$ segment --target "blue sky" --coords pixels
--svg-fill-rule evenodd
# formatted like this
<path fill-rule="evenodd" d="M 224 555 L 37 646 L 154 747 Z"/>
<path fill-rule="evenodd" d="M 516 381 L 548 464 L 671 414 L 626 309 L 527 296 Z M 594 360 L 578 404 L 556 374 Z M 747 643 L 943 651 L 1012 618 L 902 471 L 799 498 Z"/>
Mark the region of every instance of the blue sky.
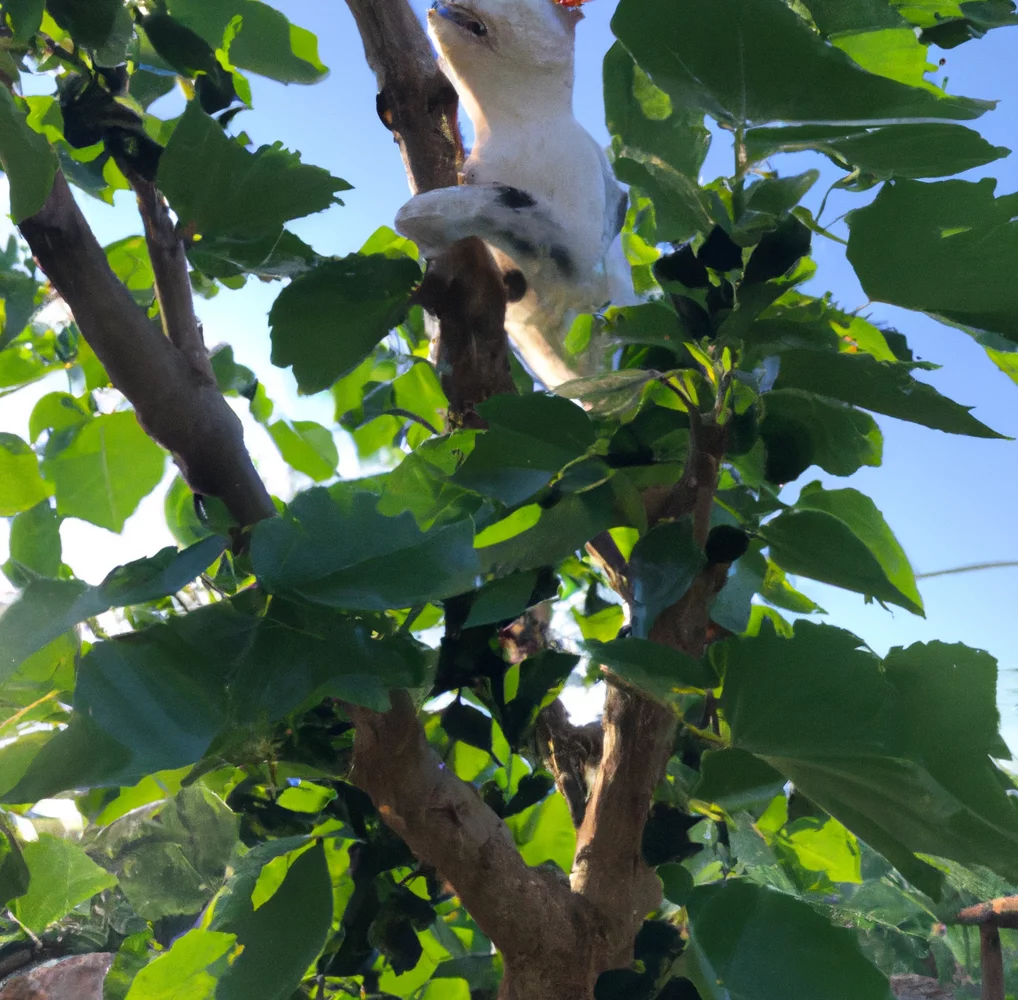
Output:
<path fill-rule="evenodd" d="M 236 119 L 256 143 L 279 141 L 355 185 L 344 197 L 346 206 L 300 222 L 292 227 L 321 253 L 342 254 L 357 249 L 378 225 L 389 224 L 408 192 L 400 158 L 389 134 L 375 118 L 375 82 L 366 65 L 352 17 L 340 0 L 279 0 L 275 6 L 319 36 L 322 60 L 332 69 L 329 78 L 309 90 L 252 79 L 255 110 Z M 859 472 L 847 483 L 871 495 L 900 539 L 917 572 L 1018 557 L 1018 533 L 1014 531 L 1018 470 L 1018 443 L 959 438 L 879 416 L 885 437 L 884 466 Z M 998 658 L 1002 669 L 1000 706 L 1012 746 L 1018 749 L 1018 570 L 997 570 L 920 582 L 928 618 L 866 605 L 861 597 L 805 581 L 801 585 L 830 612 L 829 621 L 855 631 L 881 653 L 893 646 L 937 639 L 985 648 Z M 1001 432 L 1018 438 L 1018 387 L 1001 375 L 969 337 L 918 315 L 876 304 L 867 314 L 904 332 L 918 356 L 945 366 L 925 377 L 943 393 L 974 408 L 976 417 Z M 253 367 L 289 415 L 329 419 L 326 398 L 297 400 L 290 374 L 270 367 L 266 314 L 280 286 L 252 282 L 240 293 L 225 292 L 199 306 L 209 343 L 231 342 L 239 360 Z M 1014 60 L 1015 29 L 1006 29 L 942 54 L 948 60 L 933 79 L 948 77 L 950 92 L 1000 100 L 999 108 L 974 124 L 992 143 L 1007 146 L 1018 142 L 1018 60 Z M 90 526 L 68 526 L 64 533 L 67 561 L 90 578 L 117 562 L 147 554 L 164 543 L 157 501 L 151 500 L 120 540 Z M 576 113 L 589 130 L 605 145 L 600 61 L 612 40 L 609 26 L 614 0 L 593 0 L 578 33 Z M 830 291 L 849 310 L 866 300 L 839 245 L 818 239 L 814 249 L 820 272 L 810 291 Z M 112 210 L 85 197 L 86 212 L 103 243 L 140 231 L 131 201 L 121 195 Z M 64 387 L 50 383 L 44 388 L 0 401 L 0 428 L 24 434 L 31 405 L 41 392 Z M 837 172 L 821 157 L 802 154 L 773 161 L 781 173 L 796 173 L 811 165 L 825 170 L 825 176 L 811 194 L 813 209 Z M 999 191 L 1018 190 L 1018 159 L 1013 157 L 972 173 L 999 177 Z M 285 476 L 259 428 L 248 430 L 254 452 L 275 483 Z M 731 152 L 722 134 L 710 152 L 703 179 L 731 172 Z M 823 217 L 827 222 L 872 196 L 835 193 Z M 838 488 L 847 482 L 820 474 L 828 486 Z M 172 114 L 172 96 L 157 110 Z M 0 561 L 5 557 L 5 537 L 0 532 Z M 428 4 L 412 0 L 421 13 Z"/>

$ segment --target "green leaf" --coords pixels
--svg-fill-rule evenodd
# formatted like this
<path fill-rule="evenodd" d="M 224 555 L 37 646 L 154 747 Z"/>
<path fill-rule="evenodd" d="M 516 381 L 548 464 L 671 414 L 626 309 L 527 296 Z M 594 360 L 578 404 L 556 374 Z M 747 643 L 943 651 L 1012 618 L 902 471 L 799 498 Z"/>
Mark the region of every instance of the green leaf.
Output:
<path fill-rule="evenodd" d="M 721 705 L 736 747 L 760 756 L 814 802 L 891 861 L 912 883 L 936 896 L 941 876 L 913 856 L 916 852 L 984 865 L 1013 880 L 1018 872 L 1018 813 L 988 754 L 1001 752 L 994 702 L 996 667 L 986 653 L 938 643 L 892 651 L 884 665 L 853 635 L 830 627 L 797 622 L 793 639 L 779 638 L 766 628 L 755 638 L 732 639 L 717 647 L 715 661 L 724 677 Z M 794 726 L 786 725 L 789 691 L 795 691 Z"/>
<path fill-rule="evenodd" d="M 677 110 L 666 93 L 658 89 L 634 62 L 632 57 L 620 43 L 609 50 L 604 62 L 604 86 L 607 126 L 614 139 L 612 148 L 614 172 L 622 181 L 638 186 L 654 203 L 658 239 L 683 239 L 709 227 L 709 219 L 697 180 L 710 143 L 710 134 L 703 124 L 703 116 L 679 104 Z"/>
<path fill-rule="evenodd" d="M 559 470 L 587 453 L 595 441 L 594 428 L 584 411 L 572 402 L 555 396 L 534 393 L 527 396 L 503 395 L 494 397 L 478 407 L 478 411 L 490 428 L 476 437 L 473 449 L 453 478 L 458 485 L 493 497 L 510 507 L 522 502 L 546 485 Z"/>
<path fill-rule="evenodd" d="M 31 877 L 27 892 L 14 902 L 13 909 L 19 921 L 31 930 L 40 933 L 49 925 L 68 914 L 73 908 L 100 892 L 117 884 L 117 879 L 92 861 L 77 843 L 42 832 L 37 840 L 25 843 L 21 849 Z"/>
<path fill-rule="evenodd" d="M 607 528 L 628 522 L 616 511 L 616 496 L 611 482 L 582 493 L 566 494 L 549 508 L 543 509 L 534 504 L 523 508 L 487 529 L 485 534 L 512 523 L 511 533 L 496 540 L 477 535 L 477 551 L 483 572 L 503 575 L 520 570 L 555 564 L 558 560 L 581 549 L 585 543 Z"/>
<path fill-rule="evenodd" d="M 633 591 L 632 612 L 633 637 L 646 639 L 650 637 L 654 624 L 661 612 L 678 602 L 688 590 L 706 563 L 706 557 L 693 536 L 691 519 L 686 519 L 659 525 L 646 533 L 634 547 L 629 560 L 631 586 Z"/>
<path fill-rule="evenodd" d="M 6 907 L 15 898 L 23 895 L 29 889 L 30 875 L 17 834 L 12 824 L 4 814 L 0 813 L 0 834 L 3 838 L 0 842 L 0 905 Z"/>
<path fill-rule="evenodd" d="M 38 459 L 30 447 L 14 434 L 0 433 L 0 516 L 11 516 L 30 509 L 51 495 L 52 490 L 40 475 Z"/>
<path fill-rule="evenodd" d="M 984 438 L 1004 437 L 971 416 L 971 409 L 944 397 L 931 386 L 914 378 L 911 371 L 925 366 L 915 363 L 878 361 L 870 355 L 793 349 L 780 352 L 780 371 L 774 389 L 797 389 L 946 432 Z"/>
<path fill-rule="evenodd" d="M 228 966 L 228 958 L 235 949 L 236 937 L 232 934 L 193 929 L 174 941 L 172 946 L 137 973 L 126 996 L 126 1000 L 209 1000 L 218 995 L 217 978 Z"/>
<path fill-rule="evenodd" d="M 369 493 L 355 493 L 350 503 L 340 506 L 320 487 L 300 495 L 291 503 L 282 517 L 260 523 L 253 533 L 252 560 L 256 575 L 270 593 L 296 595 L 313 602 L 339 608 L 378 610 L 416 606 L 472 590 L 481 567 L 473 547 L 473 527 L 468 518 L 421 532 L 410 513 L 391 519 L 375 510 L 377 498 Z"/>
<path fill-rule="evenodd" d="M 807 6 L 818 29 L 827 36 L 860 31 L 874 31 L 885 28 L 901 27 L 906 23 L 903 17 L 890 6 L 886 0 L 809 0 Z"/>
<path fill-rule="evenodd" d="M 233 65 L 284 83 L 312 84 L 321 80 L 328 71 L 318 58 L 317 40 L 311 32 L 292 24 L 279 12 L 267 4 L 253 0 L 169 0 L 167 8 L 174 17 L 200 35 L 215 49 L 222 48 L 228 31 L 237 16 L 241 18 L 236 35 L 229 44 L 228 55 Z"/>
<path fill-rule="evenodd" d="M 531 597 L 538 582 L 538 570 L 532 570 L 513 574 L 490 582 L 478 591 L 463 627 L 467 628 L 517 619 L 530 605 Z"/>
<path fill-rule="evenodd" d="M 220 896 L 214 902 L 210 929 L 233 934 L 244 949 L 220 978 L 215 992 L 216 1000 L 288 1000 L 325 944 L 333 918 L 332 883 L 321 840 L 301 853 L 277 854 L 283 842 L 275 841 L 254 849 L 241 860 Z M 285 874 L 275 892 L 256 909 L 251 898 L 266 864 L 282 863 Z"/>
<path fill-rule="evenodd" d="M 338 202 L 335 193 L 349 189 L 349 185 L 320 168 L 301 163 L 299 154 L 286 151 L 279 142 L 251 153 L 226 135 L 215 120 L 204 114 L 197 102 L 192 100 L 179 121 L 159 162 L 159 185 L 185 228 L 206 238 L 225 237 L 242 242 L 258 243 L 268 237 L 279 238 L 285 222 L 327 209 Z"/>
<path fill-rule="evenodd" d="M 753 128 L 746 132 L 747 157 L 754 162 L 765 160 L 777 153 L 818 150 L 844 169 L 857 168 L 880 179 L 945 177 L 989 163 L 1011 153 L 1006 147 L 993 146 L 976 131 L 957 124 L 927 122 L 894 124 L 870 129 L 847 127 L 814 125 Z"/>
<path fill-rule="evenodd" d="M 9 18 L 13 29 L 13 40 L 17 43 L 21 44 L 29 42 L 38 31 L 42 22 L 45 0 L 4 0 L 4 11 Z"/>
<path fill-rule="evenodd" d="M 114 30 L 119 15 L 122 11 L 122 0 L 47 0 L 47 10 L 60 27 L 70 35 L 76 43 L 90 49 L 101 49 Z"/>
<path fill-rule="evenodd" d="M 142 603 L 171 595 L 184 587 L 208 567 L 224 550 L 225 540 L 214 536 L 180 552 L 169 546 L 153 557 L 136 561 L 113 570 L 98 587 L 91 587 L 78 580 L 37 580 L 29 583 L 20 597 L 0 619 L 0 680 L 4 679 L 26 658 L 78 624 L 113 608 Z"/>
<path fill-rule="evenodd" d="M 656 378 L 655 374 L 640 369 L 614 371 L 567 381 L 557 386 L 554 391 L 558 395 L 566 398 L 579 400 L 588 406 L 591 414 L 607 418 L 618 417 L 638 404 L 646 386 Z"/>
<path fill-rule="evenodd" d="M 818 170 L 812 169 L 801 174 L 783 177 L 766 177 L 759 180 L 746 191 L 747 207 L 750 211 L 780 216 L 794 208 L 810 190 L 819 178 L 820 174 Z"/>
<path fill-rule="evenodd" d="M 337 447 L 331 432 L 317 423 L 310 421 L 296 421 L 292 423 L 280 420 L 268 426 L 269 433 L 287 464 L 296 470 L 304 473 L 318 483 L 331 478 L 335 475 L 339 459 Z"/>
<path fill-rule="evenodd" d="M 793 389 L 767 392 L 762 397 L 764 415 L 759 430 L 767 451 L 765 474 L 770 481 L 781 483 L 792 481 L 813 464 L 834 475 L 849 476 L 864 465 L 877 466 L 881 464 L 883 438 L 872 416 L 850 406 L 812 393 Z"/>
<path fill-rule="evenodd" d="M 718 805 L 732 814 L 764 801 L 771 801 L 781 790 L 786 782 L 783 776 L 764 761 L 749 752 L 733 747 L 704 752 L 701 762 L 700 778 L 692 793 L 695 798 Z"/>
<path fill-rule="evenodd" d="M 107 260 L 112 270 L 133 294 L 137 302 L 147 306 L 151 304 L 155 296 L 154 290 L 155 278 L 145 238 L 141 236 L 131 236 L 115 242 L 105 247 Z"/>
<path fill-rule="evenodd" d="M 790 848 L 801 866 L 808 871 L 824 874 L 833 883 L 862 883 L 861 864 L 861 852 L 857 839 L 838 820 L 804 817 L 787 826 L 779 836 L 780 843 Z"/>
<path fill-rule="evenodd" d="M 237 840 L 239 818 L 212 791 L 197 785 L 184 788 L 168 801 L 137 809 L 102 829 L 89 847 L 89 854 L 117 877 L 120 888 L 137 914 L 146 920 L 156 921 L 165 917 L 195 914 L 207 904 L 222 883 Z"/>
<path fill-rule="evenodd" d="M 926 184 L 906 180 L 884 186 L 871 205 L 850 213 L 848 256 L 868 297 L 922 311 L 962 328 L 995 333 L 1017 343 L 1016 324 L 1018 313 L 1018 222 L 1012 221 L 1015 213 L 1013 194 L 994 199 L 995 179 L 988 178 L 976 182 L 950 181 Z"/>
<path fill-rule="evenodd" d="M 43 396 L 33 408 L 29 420 L 30 437 L 34 443 L 45 430 L 58 431 L 77 426 L 88 420 L 92 415 L 87 402 L 68 393 L 54 392 Z"/>
<path fill-rule="evenodd" d="M 816 482 L 804 487 L 796 504 L 762 527 L 759 535 L 769 545 L 772 560 L 789 573 L 803 575 L 905 608 L 918 615 L 923 615 L 923 606 L 908 559 L 871 499 L 853 489 L 826 491 Z"/>
<path fill-rule="evenodd" d="M 630 637 L 604 642 L 589 640 L 584 644 L 593 660 L 607 668 L 627 682 L 665 700 L 673 700 L 678 695 L 694 690 L 707 690 L 718 686 L 718 678 L 707 661 L 696 659 L 682 652 L 643 638 Z"/>
<path fill-rule="evenodd" d="M 62 547 L 59 531 L 60 521 L 48 501 L 42 501 L 34 507 L 17 515 L 11 522 L 9 547 L 11 560 L 40 576 L 57 577 L 61 566 Z"/>
<path fill-rule="evenodd" d="M 707 17 L 696 0 L 621 0 L 612 22 L 612 30 L 658 87 L 667 92 L 675 107 L 697 108 L 730 127 L 775 121 L 800 122 L 874 123 L 927 118 L 971 119 L 994 107 L 993 103 L 956 97 L 924 88 L 912 87 L 865 72 L 844 53 L 826 43 L 781 0 L 759 0 L 750 4 L 737 0 L 715 0 Z"/>
<path fill-rule="evenodd" d="M 421 276 L 418 264 L 406 258 L 391 259 L 383 255 L 362 256 L 355 254 L 338 260 L 329 260 L 295 279 L 275 300 L 269 315 L 272 332 L 272 363 L 280 367 L 292 366 L 301 392 L 310 393 L 326 389 L 336 380 L 356 368 L 387 333 L 406 317 L 410 291 Z"/>
<path fill-rule="evenodd" d="M 525 862 L 532 867 L 550 862 L 564 872 L 571 870 L 576 848 L 576 835 L 565 800 L 561 795 L 551 795 L 536 805 L 507 819 L 506 823 Z"/>
<path fill-rule="evenodd" d="M 694 888 L 687 905 L 690 919 L 690 943 L 695 952 L 701 980 L 695 981 L 703 996 L 712 1000 L 729 997 L 741 1000 L 786 1000 L 790 997 L 808 997 L 812 1000 L 891 1000 L 888 979 L 864 957 L 853 931 L 833 926 L 807 904 L 781 892 L 741 880 L 731 880 L 724 883 Z"/>
<path fill-rule="evenodd" d="M 165 465 L 165 453 L 140 427 L 132 410 L 99 415 L 65 434 L 52 437 L 47 446 L 43 464 L 44 475 L 55 485 L 58 514 L 77 517 L 115 532 L 122 531 L 126 519 L 134 512 L 141 500 L 160 483 Z"/>
<path fill-rule="evenodd" d="M 656 871 L 662 883 L 664 897 L 672 904 L 678 906 L 686 906 L 694 886 L 692 874 L 680 863 L 667 863 L 657 867 Z"/>

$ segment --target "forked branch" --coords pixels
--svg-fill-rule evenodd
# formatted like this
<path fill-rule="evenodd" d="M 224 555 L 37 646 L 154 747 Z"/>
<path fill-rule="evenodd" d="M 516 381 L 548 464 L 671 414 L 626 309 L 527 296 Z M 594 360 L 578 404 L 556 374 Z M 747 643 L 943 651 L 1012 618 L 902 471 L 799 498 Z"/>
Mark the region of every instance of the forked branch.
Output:
<path fill-rule="evenodd" d="M 184 351 L 160 332 L 111 269 L 105 254 L 80 211 L 62 174 L 58 172 L 49 199 L 39 212 L 22 222 L 19 228 L 38 263 L 70 309 L 79 328 L 108 373 L 113 384 L 133 404 L 140 423 L 152 437 L 171 452 L 189 485 L 197 492 L 221 498 L 240 525 L 250 525 L 275 514 L 275 508 L 244 446 L 242 425 L 218 389 L 206 359 L 204 365 L 194 362 L 192 343 Z"/>

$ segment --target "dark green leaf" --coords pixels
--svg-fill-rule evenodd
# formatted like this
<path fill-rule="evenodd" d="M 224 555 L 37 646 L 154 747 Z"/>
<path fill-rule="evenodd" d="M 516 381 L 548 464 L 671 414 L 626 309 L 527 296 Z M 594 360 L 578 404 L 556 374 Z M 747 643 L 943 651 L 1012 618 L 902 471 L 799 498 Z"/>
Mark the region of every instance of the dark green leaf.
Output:
<path fill-rule="evenodd" d="M 500 395 L 480 405 L 477 410 L 489 425 L 488 431 L 477 436 L 473 449 L 453 478 L 458 485 L 494 497 L 508 506 L 515 506 L 537 492 L 563 467 L 581 457 L 592 447 L 595 437 L 593 425 L 580 407 L 562 398 L 535 393 L 527 396 Z"/>
<path fill-rule="evenodd" d="M 41 24 L 44 11 L 44 0 L 4 0 L 4 11 L 10 19 L 13 30 L 13 40 L 17 43 L 26 43 L 36 34 Z"/>
<path fill-rule="evenodd" d="M 865 958 L 852 931 L 832 925 L 807 904 L 778 891 L 741 880 L 694 888 L 688 903 L 691 938 L 700 977 L 694 981 L 705 997 L 716 998 L 723 996 L 748 1000 L 787 1000 L 791 997 L 808 997 L 812 1000 L 890 1000 L 892 995 L 886 977 Z"/>
<path fill-rule="evenodd" d="M 795 176 L 764 178 L 753 184 L 746 193 L 748 210 L 779 216 L 789 211 L 797 205 L 819 179 L 820 172 L 814 169 Z"/>
<path fill-rule="evenodd" d="M 153 557 L 136 561 L 113 570 L 99 586 L 91 587 L 78 580 L 38 580 L 29 584 L 20 597 L 0 619 L 0 679 L 5 677 L 30 655 L 78 624 L 112 608 L 152 601 L 172 594 L 181 589 L 211 565 L 224 549 L 225 540 L 213 536 L 181 552 L 168 547 Z"/>
<path fill-rule="evenodd" d="M 457 700 L 448 705 L 441 713 L 441 725 L 451 740 L 462 742 L 488 753 L 492 753 L 492 718 L 470 705 Z"/>
<path fill-rule="evenodd" d="M 874 123 L 927 118 L 970 119 L 993 107 L 993 103 L 956 97 L 935 90 L 909 86 L 865 72 L 844 53 L 826 43 L 781 0 L 759 0 L 750 4 L 737 0 L 714 0 L 710 16 L 704 16 L 697 0 L 622 0 L 611 24 L 616 35 L 678 108 L 697 108 L 729 126 L 773 121 Z"/>
<path fill-rule="evenodd" d="M 781 639 L 765 628 L 756 638 L 731 639 L 718 648 L 716 660 L 724 676 L 721 705 L 731 729 L 733 745 L 761 757 L 807 796 L 890 860 L 910 881 L 934 895 L 941 876 L 915 858 L 913 851 L 984 865 L 1013 880 L 1018 872 L 1018 813 L 988 754 L 1000 751 L 993 706 L 995 667 L 987 655 L 963 647 L 935 644 L 891 651 L 883 671 L 879 660 L 851 633 L 798 621 L 793 639 Z M 786 725 L 789 691 L 796 692 L 795 725 Z M 970 719 L 980 719 L 970 732 Z"/>
<path fill-rule="evenodd" d="M 645 534 L 634 547 L 629 561 L 631 586 L 633 591 L 632 614 L 633 637 L 648 639 L 660 613 L 678 602 L 687 591 L 706 563 L 705 555 L 693 536 L 691 519 L 685 519 L 656 526 Z"/>
<path fill-rule="evenodd" d="M 113 31 L 122 8 L 121 0 L 47 0 L 47 10 L 61 27 L 70 34 L 76 43 L 90 49 L 100 49 L 107 41 Z"/>
<path fill-rule="evenodd" d="M 817 482 L 804 487 L 795 506 L 785 511 L 761 529 L 760 536 L 769 545 L 771 558 L 787 572 L 803 575 L 905 608 L 919 615 L 923 615 L 923 606 L 908 559 L 878 510 L 869 498 L 853 489 L 826 491 Z"/>
<path fill-rule="evenodd" d="M 658 866 L 657 873 L 662 882 L 664 897 L 672 904 L 678 906 L 685 906 L 693 890 L 694 883 L 692 875 L 683 865 L 676 863 L 669 863 Z"/>
<path fill-rule="evenodd" d="M 43 396 L 33 408 L 29 420 L 30 437 L 35 442 L 45 430 L 58 431 L 79 425 L 89 419 L 92 415 L 87 401 L 80 399 L 68 393 L 54 392 Z"/>
<path fill-rule="evenodd" d="M 882 454 L 882 435 L 874 420 L 866 413 L 839 402 L 811 393 L 798 390 L 770 391 L 763 395 L 764 417 L 760 425 L 760 435 L 768 452 L 764 476 L 773 483 L 791 482 L 813 464 L 834 475 L 849 476 L 863 465 L 880 466 Z"/>
<path fill-rule="evenodd" d="M 903 17 L 889 6 L 887 0 L 809 0 L 807 6 L 818 29 L 825 35 L 834 35 L 844 33 L 877 31 L 882 29 L 903 27 L 906 23 Z"/>
<path fill-rule="evenodd" d="M 613 165 L 617 176 L 625 182 L 637 185 L 654 203 L 658 239 L 682 240 L 709 226 L 709 219 L 698 183 L 699 173 L 710 144 L 710 133 L 704 126 L 702 113 L 691 112 L 680 104 L 677 111 L 668 95 L 654 85 L 622 45 L 616 43 L 607 54 L 604 64 L 604 86 L 607 126 L 613 137 Z"/>
<path fill-rule="evenodd" d="M 1003 437 L 970 415 L 971 409 L 940 395 L 933 387 L 914 378 L 911 372 L 923 365 L 914 363 L 879 361 L 865 353 L 840 353 L 793 349 L 781 352 L 779 373 L 774 389 L 796 389 L 823 396 L 876 412 L 947 432 L 985 438 Z"/>
<path fill-rule="evenodd" d="M 503 818 L 520 813 L 543 800 L 555 787 L 554 778 L 547 772 L 539 771 L 523 777 L 520 781 L 516 792 L 506 804 L 502 812 Z"/>
<path fill-rule="evenodd" d="M 464 626 L 466 628 L 516 619 L 530 606 L 531 598 L 538 581 L 538 570 L 510 574 L 503 578 L 491 581 L 479 590 L 473 602 Z"/>
<path fill-rule="evenodd" d="M 925 178 L 949 176 L 993 161 L 1009 154 L 1008 148 L 990 145 L 978 132 L 961 125 L 929 122 L 895 124 L 869 129 L 863 128 L 815 125 L 754 128 L 746 133 L 747 156 L 754 162 L 764 160 L 777 153 L 814 149 L 822 152 L 845 169 L 857 168 L 880 179 L 901 178 Z M 875 0 L 887 10 L 884 0 Z"/>
<path fill-rule="evenodd" d="M 631 637 L 613 640 L 605 643 L 589 639 L 585 645 L 593 660 L 609 669 L 627 682 L 663 699 L 670 699 L 687 691 L 710 689 L 718 685 L 718 678 L 706 660 L 697 660 L 682 652 L 643 638 Z"/>
<path fill-rule="evenodd" d="M 995 179 L 989 178 L 977 182 L 949 181 L 927 184 L 905 180 L 884 186 L 872 204 L 849 215 L 850 236 L 847 254 L 868 297 L 922 311 L 964 328 L 995 333 L 1018 342 L 1015 331 L 1018 314 L 1018 222 L 1014 221 L 1015 205 L 1013 194 L 994 199 Z"/>
<path fill-rule="evenodd" d="M 0 164 L 10 183 L 10 213 L 15 225 L 36 214 L 45 204 L 50 195 L 57 170 L 57 159 L 45 137 L 30 127 L 25 118 L 25 113 L 7 88 L 3 86 L 0 90 Z"/>
<path fill-rule="evenodd" d="M 134 512 L 141 500 L 160 483 L 165 465 L 165 453 L 140 427 L 133 411 L 97 415 L 73 431 L 51 437 L 42 466 L 46 477 L 54 483 L 58 514 L 77 517 L 116 532 L 121 531 L 127 518 Z"/>
<path fill-rule="evenodd" d="M 555 387 L 556 394 L 571 399 L 577 399 L 588 405 L 590 413 L 607 418 L 616 417 L 637 405 L 647 385 L 655 379 L 654 373 L 643 370 L 621 370 L 567 381 Z"/>
<path fill-rule="evenodd" d="M 786 780 L 783 776 L 763 760 L 744 750 L 730 747 L 722 750 L 705 752 L 701 760 L 700 779 L 692 792 L 695 798 L 717 805 L 733 813 L 764 801 L 769 801 L 782 790 Z"/>
<path fill-rule="evenodd" d="M 283 842 L 276 841 L 252 850 L 240 862 L 214 906 L 210 929 L 236 935 L 237 941 L 244 949 L 220 978 L 215 990 L 216 1000 L 288 1000 L 324 945 L 329 932 L 333 913 L 332 884 L 323 846 L 320 841 L 296 856 L 276 853 Z M 274 893 L 267 900 L 259 899 L 257 909 L 252 897 L 261 887 L 260 877 L 269 865 L 285 873 Z"/>
<path fill-rule="evenodd" d="M 357 492 L 350 503 L 341 508 L 324 489 L 313 489 L 295 498 L 283 517 L 261 523 L 255 529 L 252 546 L 252 563 L 261 582 L 272 593 L 298 595 L 309 601 L 334 607 L 374 610 L 409 607 L 472 590 L 480 568 L 473 546 L 473 526 L 468 519 L 433 528 L 427 534 L 420 531 L 410 513 L 392 519 L 377 512 L 375 495 Z"/>
<path fill-rule="evenodd" d="M 297 278 L 278 296 L 270 312 L 272 332 L 272 363 L 280 367 L 292 366 L 300 388 L 305 394 L 326 389 L 337 379 L 356 368 L 385 335 L 406 317 L 410 291 L 421 276 L 418 264 L 406 258 L 392 259 L 382 255 L 363 256 L 355 254 L 338 260 L 329 260 Z"/>
<path fill-rule="evenodd" d="M 15 898 L 23 895 L 28 890 L 30 882 L 30 873 L 24 858 L 22 847 L 12 823 L 0 813 L 0 834 L 3 838 L 0 842 L 0 905 L 7 907 Z"/>
<path fill-rule="evenodd" d="M 478 555 L 484 572 L 505 575 L 511 572 L 553 564 L 565 556 L 577 551 L 600 532 L 625 521 L 615 510 L 616 497 L 611 482 L 583 493 L 567 494 L 548 509 L 538 508 L 536 504 L 524 508 L 478 535 Z M 495 530 L 511 532 L 489 543 L 485 534 Z M 509 524 L 518 527 L 513 531 Z"/>
<path fill-rule="evenodd" d="M 20 923 L 39 934 L 50 924 L 69 913 L 73 908 L 103 890 L 116 885 L 118 879 L 105 871 L 87 856 L 79 844 L 42 832 L 37 840 L 23 844 L 22 853 L 31 876 L 28 891 L 14 902 L 13 911 Z"/>
<path fill-rule="evenodd" d="M 181 225 L 205 238 L 224 237 L 256 243 L 270 236 L 278 238 L 286 221 L 325 210 L 337 202 L 336 193 L 350 188 L 348 184 L 320 168 L 301 163 L 299 155 L 283 149 L 282 145 L 264 146 L 252 154 L 224 133 L 221 126 L 192 101 L 177 125 L 159 163 L 159 185 L 179 217 Z"/>

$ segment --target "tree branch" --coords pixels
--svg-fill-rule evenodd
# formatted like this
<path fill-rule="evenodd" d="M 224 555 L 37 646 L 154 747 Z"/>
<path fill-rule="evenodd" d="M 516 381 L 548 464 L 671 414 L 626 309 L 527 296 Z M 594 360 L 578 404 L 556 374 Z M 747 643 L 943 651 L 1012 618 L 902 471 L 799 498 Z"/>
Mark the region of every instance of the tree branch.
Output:
<path fill-rule="evenodd" d="M 165 201 L 155 185 L 132 173 L 128 175 L 136 194 L 145 232 L 146 241 L 155 278 L 155 286 L 164 332 L 170 340 L 188 359 L 197 371 L 214 380 L 212 366 L 206 349 L 200 324 L 195 313 L 185 246 L 178 233 Z"/>
<path fill-rule="evenodd" d="M 641 858 L 642 836 L 654 790 L 662 778 L 672 750 L 676 718 L 671 708 L 614 681 L 608 689 L 603 719 L 604 737 L 603 757 L 579 832 L 572 881 L 573 889 L 594 904 L 600 912 L 624 915 L 626 919 L 616 921 L 604 968 L 625 966 L 631 963 L 633 939 L 647 913 L 660 905 L 660 883 Z M 705 542 L 725 444 L 725 430 L 699 415 L 691 421 L 689 452 L 682 477 L 653 510 L 657 498 L 649 497 L 648 514 L 653 523 L 664 517 L 693 516 L 695 538 L 702 548 Z M 707 635 L 709 601 L 724 583 L 724 573 L 711 566 L 700 575 L 680 601 L 660 614 L 650 633 L 650 639 L 698 658 L 703 655 Z"/>
<path fill-rule="evenodd" d="M 464 154 L 458 123 L 458 94 L 438 67 L 426 34 L 406 0 L 346 0 L 360 31 L 368 64 L 375 73 L 379 89 L 377 104 L 382 122 L 393 132 L 401 151 L 412 193 L 458 185 Z M 509 347 L 505 327 L 506 294 L 500 269 L 480 239 L 470 239 L 457 242 L 431 264 L 417 296 L 422 306 L 439 319 L 439 333 L 434 351 L 441 382 L 448 398 L 451 424 L 481 425 L 473 406 L 495 394 L 515 391 L 509 367 Z"/>
<path fill-rule="evenodd" d="M 114 384 L 134 406 L 139 422 L 152 437 L 170 451 L 193 491 L 221 498 L 240 525 L 249 525 L 275 514 L 275 508 L 244 447 L 242 425 L 218 389 L 210 369 L 204 371 L 156 329 L 109 266 L 106 256 L 78 207 L 62 174 L 58 172 L 50 196 L 42 209 L 19 226 L 38 263 L 70 309 L 81 332 L 105 368 Z"/>
<path fill-rule="evenodd" d="M 354 706 L 346 708 L 356 728 L 352 780 L 369 795 L 386 823 L 403 838 L 419 860 L 437 868 L 454 886 L 458 895 L 485 934 L 497 943 L 507 962 L 556 950 L 563 961 L 580 946 L 584 934 L 594 933 L 597 921 L 591 912 L 585 921 L 577 912 L 567 880 L 550 870 L 528 866 L 521 856 L 505 823 L 482 801 L 476 791 L 448 770 L 429 746 L 412 701 L 405 691 L 392 692 L 393 708 L 385 714 Z"/>

